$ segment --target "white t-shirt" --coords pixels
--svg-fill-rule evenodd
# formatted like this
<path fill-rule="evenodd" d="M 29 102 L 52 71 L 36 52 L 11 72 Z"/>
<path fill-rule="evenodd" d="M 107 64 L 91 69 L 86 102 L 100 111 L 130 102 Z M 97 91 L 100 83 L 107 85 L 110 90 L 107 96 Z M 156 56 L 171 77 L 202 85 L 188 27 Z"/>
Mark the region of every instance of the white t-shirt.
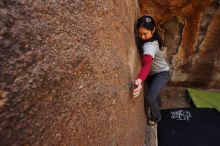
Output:
<path fill-rule="evenodd" d="M 145 54 L 151 55 L 153 59 L 152 64 L 152 66 L 150 72 L 151 75 L 159 72 L 165 71 L 169 71 L 169 66 L 167 62 L 166 62 L 164 58 L 163 53 L 159 48 L 159 46 L 158 41 L 154 41 L 152 42 L 145 42 L 143 46 L 143 55 L 147 55 Z"/>

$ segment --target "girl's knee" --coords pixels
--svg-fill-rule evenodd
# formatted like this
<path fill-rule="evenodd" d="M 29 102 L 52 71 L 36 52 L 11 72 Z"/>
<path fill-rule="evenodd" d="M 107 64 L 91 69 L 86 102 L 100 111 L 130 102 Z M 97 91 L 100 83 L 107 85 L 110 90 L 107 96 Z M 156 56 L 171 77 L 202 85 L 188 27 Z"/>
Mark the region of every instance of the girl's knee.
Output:
<path fill-rule="evenodd" d="M 150 106 L 153 106 L 158 104 L 158 102 L 157 97 L 148 97 L 150 96 L 146 97 L 147 104 Z"/>

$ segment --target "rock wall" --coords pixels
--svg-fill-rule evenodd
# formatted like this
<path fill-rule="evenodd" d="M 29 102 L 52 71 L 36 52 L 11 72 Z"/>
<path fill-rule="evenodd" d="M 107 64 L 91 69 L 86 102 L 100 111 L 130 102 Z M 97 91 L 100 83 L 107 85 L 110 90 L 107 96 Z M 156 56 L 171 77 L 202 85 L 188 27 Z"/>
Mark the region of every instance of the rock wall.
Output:
<path fill-rule="evenodd" d="M 147 14 L 152 16 L 156 19 L 160 32 L 163 37 L 164 41 L 164 45 L 166 49 L 165 53 L 168 61 L 172 66 L 172 73 L 171 84 L 183 86 L 199 87 L 208 88 L 220 88 L 220 82 L 219 73 L 220 68 L 219 64 L 220 58 L 218 57 L 220 52 L 220 47 L 218 42 L 220 41 L 220 35 L 218 35 L 220 31 L 220 23 L 219 25 L 220 17 L 220 1 L 218 0 L 174 0 L 170 1 L 164 0 L 139 0 L 141 15 Z"/>
<path fill-rule="evenodd" d="M 27 0 L 1 0 L 0 5 L 0 113 L 0 141 L 1 145 L 29 145 L 33 146 L 46 145 L 75 145 L 79 146 L 94 145 L 105 145 L 112 146 L 116 145 L 125 146 L 140 146 L 144 144 L 145 120 L 143 101 L 142 96 L 134 100 L 131 94 L 132 90 L 132 82 L 138 71 L 140 62 L 137 54 L 134 36 L 134 23 L 139 14 L 138 2 L 134 0 L 129 1 L 87 0 L 50 0 L 46 1 L 40 0 L 33 1 Z"/>

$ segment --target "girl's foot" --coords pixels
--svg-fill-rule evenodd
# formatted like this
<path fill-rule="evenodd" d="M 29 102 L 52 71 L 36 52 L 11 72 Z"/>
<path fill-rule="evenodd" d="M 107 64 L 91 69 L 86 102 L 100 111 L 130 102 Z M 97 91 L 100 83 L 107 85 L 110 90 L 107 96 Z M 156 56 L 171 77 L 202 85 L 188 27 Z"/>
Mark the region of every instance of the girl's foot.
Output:
<path fill-rule="evenodd" d="M 157 123 L 157 121 L 155 121 L 149 117 L 147 121 L 147 125 L 152 126 L 156 125 Z"/>

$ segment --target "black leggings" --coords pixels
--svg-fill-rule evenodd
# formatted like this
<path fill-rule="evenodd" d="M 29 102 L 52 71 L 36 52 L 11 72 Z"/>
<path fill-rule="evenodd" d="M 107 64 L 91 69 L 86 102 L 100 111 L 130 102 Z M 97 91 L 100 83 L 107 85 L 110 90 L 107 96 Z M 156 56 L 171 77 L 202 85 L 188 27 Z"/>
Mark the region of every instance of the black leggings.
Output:
<path fill-rule="evenodd" d="M 147 82 L 148 89 L 145 95 L 145 100 L 148 105 L 150 108 L 150 116 L 153 120 L 157 121 L 157 122 L 161 120 L 160 108 L 159 104 L 160 100 L 160 96 L 159 95 L 161 90 L 166 84 L 169 79 L 170 73 L 169 71 L 162 71 L 164 72 L 157 73 L 153 75 L 149 75 L 147 78 L 146 82 Z"/>

